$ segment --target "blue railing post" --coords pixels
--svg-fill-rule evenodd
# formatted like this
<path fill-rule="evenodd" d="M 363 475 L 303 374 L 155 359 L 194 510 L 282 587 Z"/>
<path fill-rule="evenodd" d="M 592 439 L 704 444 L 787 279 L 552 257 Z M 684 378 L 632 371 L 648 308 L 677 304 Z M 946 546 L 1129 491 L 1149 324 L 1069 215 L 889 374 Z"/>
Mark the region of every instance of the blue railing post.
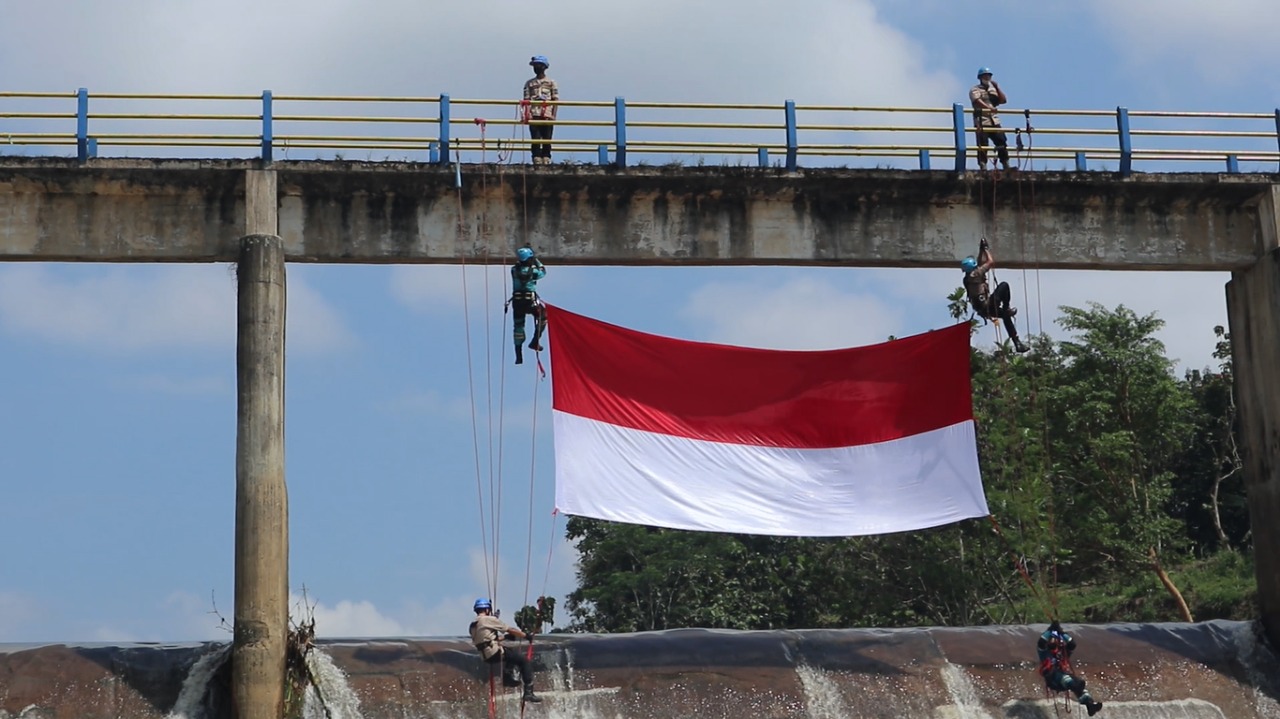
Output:
<path fill-rule="evenodd" d="M 619 169 L 627 167 L 626 132 L 626 109 L 624 97 L 618 96 L 615 99 L 615 164 Z"/>
<path fill-rule="evenodd" d="M 1233 154 L 1228 154 L 1226 157 L 1226 162 L 1227 172 L 1232 174 L 1239 173 L 1238 157 Z"/>
<path fill-rule="evenodd" d="M 88 134 L 88 92 L 86 88 L 79 88 L 77 92 L 77 127 L 76 131 L 77 145 L 77 160 L 82 163 L 91 157 Z"/>
<path fill-rule="evenodd" d="M 965 172 L 967 161 L 967 152 L 965 128 L 965 115 L 963 106 L 958 103 L 953 103 L 953 121 L 955 164 L 955 172 L 960 173 Z"/>
<path fill-rule="evenodd" d="M 262 126 L 261 149 L 261 161 L 264 165 L 273 162 L 273 123 L 272 94 L 270 90 L 262 92 Z"/>
<path fill-rule="evenodd" d="M 789 173 L 797 171 L 798 138 L 795 101 L 786 99 L 784 107 L 786 127 L 786 168 Z"/>
<path fill-rule="evenodd" d="M 1277 140 L 1277 146 L 1279 152 L 1280 150 L 1280 109 L 1275 109 L 1275 121 Z"/>
<path fill-rule="evenodd" d="M 1129 114 L 1127 108 L 1117 106 L 1117 126 L 1119 138 L 1120 162 L 1120 175 L 1129 176 L 1132 171 L 1132 148 L 1130 132 Z"/>
<path fill-rule="evenodd" d="M 921 170 L 931 170 L 931 159 L 929 150 L 925 149 L 921 149 L 919 152 L 919 166 Z"/>
<path fill-rule="evenodd" d="M 764 147 L 760 147 L 757 151 L 758 166 L 762 168 L 767 168 L 769 165 L 768 148 Z"/>
<path fill-rule="evenodd" d="M 428 162 L 431 164 L 436 164 L 440 163 L 439 145 L 435 140 L 428 143 Z"/>
<path fill-rule="evenodd" d="M 450 99 L 448 94 L 441 94 L 439 98 L 439 153 L 438 162 L 446 165 L 449 161 L 450 127 Z"/>
<path fill-rule="evenodd" d="M 1075 154 L 1075 161 L 1076 171 L 1083 172 L 1087 171 L 1087 162 L 1086 153 L 1083 151 L 1077 151 Z"/>
<path fill-rule="evenodd" d="M 609 164 L 608 149 L 607 145 L 601 144 L 597 146 L 598 154 L 598 164 L 601 166 L 606 166 Z"/>

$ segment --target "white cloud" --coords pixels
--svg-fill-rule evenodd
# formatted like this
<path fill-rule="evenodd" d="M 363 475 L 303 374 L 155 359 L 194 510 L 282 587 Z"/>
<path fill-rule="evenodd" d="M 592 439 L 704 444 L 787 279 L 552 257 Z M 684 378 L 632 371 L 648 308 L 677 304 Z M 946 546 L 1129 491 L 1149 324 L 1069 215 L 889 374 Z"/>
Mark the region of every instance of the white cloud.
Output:
<path fill-rule="evenodd" d="M 1223 0 L 1213 3 L 1189 0 L 1093 0 L 1089 3 L 1104 31 L 1110 34 L 1121 53 L 1145 67 L 1160 70 L 1167 59 L 1177 59 L 1188 63 L 1198 71 L 1202 80 L 1239 85 L 1266 82 L 1274 83 L 1273 73 L 1252 71 L 1256 68 L 1273 66 L 1275 28 L 1280 27 L 1280 4 L 1272 0 Z"/>
<path fill-rule="evenodd" d="M 945 296 L 960 285 L 960 270 L 924 269 L 806 268 L 789 270 L 776 284 L 711 283 L 694 292 L 682 312 L 687 320 L 705 324 L 707 340 L 730 344 L 785 349 L 819 349 L 865 345 L 947 324 Z M 997 270 L 997 278 L 1011 284 L 1013 305 L 1019 309 L 1017 326 L 1023 334 L 1044 331 L 1060 341 L 1068 336 L 1056 323 L 1060 306 L 1086 307 L 1091 300 L 1110 308 L 1123 304 L 1141 315 L 1153 312 L 1167 324 L 1155 335 L 1165 344 L 1168 356 L 1178 361 L 1178 371 L 1215 366 L 1213 326 L 1228 324 L 1224 289 L 1229 273 L 1183 272 L 1043 271 Z M 974 340 L 985 346 L 994 340 L 994 331 L 985 327 Z M 843 290 L 844 286 L 870 289 L 855 292 Z"/>
<path fill-rule="evenodd" d="M 145 267 L 82 267 L 71 270 L 51 266 L 25 265 L 0 268 L 0 327 L 15 335 L 119 354 L 131 354 L 160 350 L 231 350 L 235 347 L 236 319 L 235 281 L 226 265 L 177 265 Z M 288 281 L 287 333 L 290 351 L 314 352 L 338 349 L 353 341 L 335 310 L 306 281 L 293 274 Z"/>
<path fill-rule="evenodd" d="M 485 317 L 502 317 L 504 304 L 509 294 L 509 276 L 505 265 L 402 265 L 391 268 L 390 279 L 390 290 L 392 297 L 407 307 L 421 312 L 453 315 L 464 308 L 464 301 L 474 323 L 483 322 Z"/>
<path fill-rule="evenodd" d="M 309 601 L 304 604 L 302 595 L 290 594 L 290 615 L 295 622 L 314 617 L 316 624 L 316 636 L 328 638 L 384 637 L 401 637 L 410 635 L 405 627 L 396 620 L 384 614 L 368 600 L 341 600 L 333 605 Z"/>
<path fill-rule="evenodd" d="M 682 312 L 687 319 L 707 324 L 707 339 L 720 343 L 776 349 L 830 349 L 883 342 L 892 334 L 902 335 L 903 311 L 887 303 L 878 295 L 843 291 L 824 279 L 808 274 L 787 279 L 779 286 L 769 287 L 743 283 L 719 282 L 706 285 L 694 292 Z"/>

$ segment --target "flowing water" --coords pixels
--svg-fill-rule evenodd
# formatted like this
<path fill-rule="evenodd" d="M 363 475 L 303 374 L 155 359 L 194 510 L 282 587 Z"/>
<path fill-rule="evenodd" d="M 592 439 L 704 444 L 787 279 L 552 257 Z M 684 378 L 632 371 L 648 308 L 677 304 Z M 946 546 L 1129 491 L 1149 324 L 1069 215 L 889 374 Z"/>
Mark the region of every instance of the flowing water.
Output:
<path fill-rule="evenodd" d="M 1034 642 L 1042 626 L 1002 626 L 977 628 L 734 632 L 696 629 L 616 635 L 547 635 L 536 646 L 536 689 L 545 701 L 521 708 L 519 689 L 498 688 L 493 698 L 496 717 L 514 719 L 737 719 L 761 717 L 780 719 L 1055 719 L 1066 716 L 1064 700 L 1048 698 L 1035 668 Z M 1080 643 L 1074 664 L 1105 708 L 1098 719 L 1280 719 L 1280 663 L 1252 623 L 1215 621 L 1196 624 L 1070 626 Z M 210 680 L 226 684 L 218 671 L 230 654 L 226 646 L 0 647 L 0 719 L 222 719 L 227 707 L 211 701 Z M 489 672 L 465 638 L 321 642 L 307 662 L 316 682 L 304 704 L 305 719 L 489 719 Z M 1083 708 L 1071 703 L 1071 718 L 1085 719 Z"/>

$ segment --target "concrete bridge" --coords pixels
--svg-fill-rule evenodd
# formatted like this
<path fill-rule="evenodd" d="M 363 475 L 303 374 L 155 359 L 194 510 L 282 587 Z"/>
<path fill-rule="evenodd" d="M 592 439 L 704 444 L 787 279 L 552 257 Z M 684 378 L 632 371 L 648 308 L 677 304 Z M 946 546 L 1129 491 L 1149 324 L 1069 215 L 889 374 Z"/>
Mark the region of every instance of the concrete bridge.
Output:
<path fill-rule="evenodd" d="M 501 262 L 527 239 L 551 263 L 640 265 L 711 264 L 951 267 L 985 234 L 998 243 L 1002 265 L 1052 269 L 1229 270 L 1233 276 L 1226 289 L 1263 621 L 1273 642 L 1280 644 L 1280 451 L 1280 187 L 1275 176 L 1252 174 L 1118 174 L 1095 172 L 1038 172 L 993 178 L 964 172 L 825 169 L 555 166 L 534 171 L 493 165 L 452 168 L 436 164 L 389 163 L 0 158 L 0 261 L 238 262 L 238 418 L 234 692 L 243 717 L 273 717 L 283 688 L 288 538 L 283 446 L 285 262 L 368 263 Z"/>

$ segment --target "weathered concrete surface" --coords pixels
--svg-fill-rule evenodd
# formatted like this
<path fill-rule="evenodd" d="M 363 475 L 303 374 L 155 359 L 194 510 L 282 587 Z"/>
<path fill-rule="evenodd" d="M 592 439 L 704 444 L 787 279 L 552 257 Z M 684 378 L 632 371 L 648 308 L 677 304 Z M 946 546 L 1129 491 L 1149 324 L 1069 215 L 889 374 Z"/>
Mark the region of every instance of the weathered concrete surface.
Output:
<path fill-rule="evenodd" d="M 1249 502 L 1261 617 L 1273 642 L 1280 644 L 1280 187 L 1273 190 L 1262 205 L 1260 215 L 1260 234 L 1271 249 L 1255 266 L 1235 272 L 1227 286 L 1227 301 L 1233 353 L 1234 391 L 1240 418 L 1240 447 Z"/>
<path fill-rule="evenodd" d="M 232 656 L 232 690 L 241 719 L 279 719 L 283 712 L 288 614 L 288 509 L 284 461 L 285 337 L 286 295 L 284 254 L 279 236 L 257 233 L 243 238 L 237 274 L 238 298 L 236 486 L 234 646 Z M 260 210 L 249 213 L 260 223 L 270 224 L 269 213 Z"/>
<path fill-rule="evenodd" d="M 811 169 L 794 174 L 768 169 L 733 167 L 635 167 L 624 171 L 590 166 L 560 166 L 532 171 L 496 166 L 464 167 L 460 219 L 454 169 L 413 163 L 279 162 L 259 176 L 274 175 L 279 195 L 279 227 L 289 261 L 392 263 L 474 261 L 507 256 L 527 238 L 549 262 L 564 264 L 718 264 L 952 267 L 985 235 L 994 239 L 1001 264 L 1007 267 L 1216 270 L 1244 268 L 1260 255 L 1255 208 L 1273 180 L 1264 175 L 1156 174 L 1121 178 L 1109 173 L 1035 172 L 994 182 L 986 176 L 935 171 Z M 84 166 L 59 158 L 0 159 L 0 260 L 131 261 L 234 261 L 245 216 L 246 175 L 255 163 L 230 161 L 96 160 Z"/>
<path fill-rule="evenodd" d="M 1011 626 L 967 629 L 823 630 L 752 632 L 689 630 L 617 635 L 550 635 L 537 644 L 536 685 L 546 702 L 529 710 L 529 716 L 624 719 L 872 717 L 1051 719 L 1060 715 L 1044 697 L 1043 685 L 1034 668 L 1034 641 L 1042 627 Z M 1272 652 L 1257 644 L 1255 624 L 1232 622 L 1209 622 L 1191 625 L 1119 625 L 1072 628 L 1081 643 L 1074 664 L 1106 706 L 1104 715 L 1124 719 L 1274 719 L 1280 715 L 1280 669 Z M 0 648 L 0 717 L 34 703 L 46 718 L 159 717 L 172 706 L 178 688 L 157 678 L 180 676 L 181 671 L 158 672 L 162 666 L 189 668 L 197 657 L 191 649 L 150 649 L 156 656 L 143 662 L 140 648 L 117 649 L 118 656 L 86 658 L 81 650 L 58 647 L 6 654 Z M 462 719 L 487 717 L 488 671 L 466 641 L 421 639 L 320 642 L 358 695 L 364 719 L 427 717 Z M 513 716 L 519 709 L 512 689 L 499 697 L 499 715 Z M 139 677 L 138 664 L 146 666 L 150 681 L 123 681 L 121 674 Z M 213 705 L 225 707 L 220 683 L 212 688 Z M 37 664 L 59 670 L 37 674 L 29 668 Z"/>

